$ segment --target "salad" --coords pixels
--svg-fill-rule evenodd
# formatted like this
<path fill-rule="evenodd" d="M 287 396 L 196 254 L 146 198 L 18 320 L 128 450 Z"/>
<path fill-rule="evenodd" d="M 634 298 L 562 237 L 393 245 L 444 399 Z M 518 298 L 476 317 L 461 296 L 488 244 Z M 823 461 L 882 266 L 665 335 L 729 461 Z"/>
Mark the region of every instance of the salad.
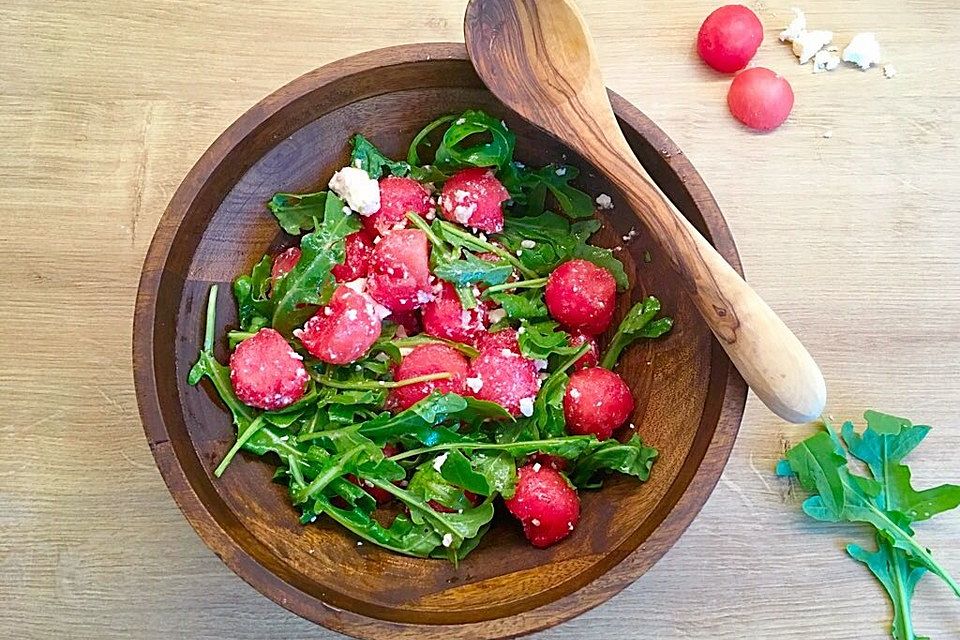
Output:
<path fill-rule="evenodd" d="M 239 325 L 225 334 L 231 351 L 228 366 L 214 358 L 217 285 L 210 290 L 203 347 L 188 377 L 191 385 L 207 378 L 232 413 L 238 436 L 213 474 L 220 478 L 240 450 L 269 458 L 278 465 L 274 480 L 285 485 L 304 525 L 330 517 L 365 542 L 407 555 L 458 561 L 479 544 L 498 508 L 512 514 L 533 546 L 544 548 L 572 535 L 580 516 L 579 490 L 598 489 L 610 472 L 647 480 L 657 455 L 627 423 L 635 405 L 631 391 L 615 370 L 620 355 L 634 340 L 658 338 L 673 327 L 652 296 L 632 306 L 604 346 L 597 339 L 612 327 L 618 293 L 627 290 L 627 276 L 614 251 L 588 244 L 599 227 L 592 197 L 570 185 L 578 169 L 561 163 L 533 169 L 514 159 L 515 138 L 503 122 L 473 110 L 436 119 L 413 138 L 405 161 L 388 158 L 360 134 L 351 139 L 351 164 L 333 174 L 328 190 L 303 194 L 277 193 L 267 205 L 291 240 L 289 249 L 266 256 L 233 283 Z"/>

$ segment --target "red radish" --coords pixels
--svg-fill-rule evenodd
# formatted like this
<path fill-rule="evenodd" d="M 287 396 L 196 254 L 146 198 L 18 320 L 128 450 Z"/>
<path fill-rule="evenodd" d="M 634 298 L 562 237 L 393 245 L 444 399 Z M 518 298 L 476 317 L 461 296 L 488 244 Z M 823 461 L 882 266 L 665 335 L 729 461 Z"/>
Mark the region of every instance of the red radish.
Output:
<path fill-rule="evenodd" d="M 463 395 L 467 392 L 465 383 L 468 373 L 468 361 L 459 351 L 442 344 L 425 344 L 417 347 L 404 357 L 394 375 L 396 381 L 437 373 L 452 373 L 451 378 L 425 382 L 398 387 L 391 390 L 387 403 L 390 409 L 400 411 L 406 409 L 427 396 L 435 390 L 445 393 L 457 393 Z"/>
<path fill-rule="evenodd" d="M 443 282 L 440 291 L 432 301 L 426 303 L 422 310 L 423 331 L 427 334 L 436 337 L 472 345 L 476 343 L 480 336 L 485 333 L 487 322 L 487 314 L 486 305 L 481 302 L 474 309 L 468 310 L 464 309 L 454 287 L 449 282 Z"/>
<path fill-rule="evenodd" d="M 485 339 L 482 344 L 479 355 L 472 361 L 466 385 L 476 398 L 497 403 L 513 415 L 532 416 L 534 400 L 539 390 L 540 383 L 535 362 L 521 356 L 516 345 L 516 332 L 512 330 L 498 332 Z"/>
<path fill-rule="evenodd" d="M 384 489 L 372 485 L 362 481 L 353 474 L 347 474 L 346 478 L 348 481 L 360 487 L 372 497 L 373 497 L 378 505 L 385 505 L 393 500 L 393 495 Z M 398 446 L 392 444 L 388 444 L 383 447 L 382 451 L 385 457 L 389 457 L 399 453 L 400 450 Z M 341 504 L 334 505 L 342 508 L 348 508 L 344 501 L 338 498 Z"/>
<path fill-rule="evenodd" d="M 503 219 L 502 203 L 510 198 L 509 193 L 495 176 L 491 170 L 486 168 L 468 168 L 460 171 L 449 178 L 444 184 L 439 202 L 443 217 L 451 221 L 489 233 L 499 233 L 503 228 Z"/>
<path fill-rule="evenodd" d="M 731 112 L 736 118 L 750 128 L 762 131 L 769 131 L 775 129 L 783 123 L 791 112 L 794 102 L 794 94 L 788 81 L 769 69 L 758 67 L 754 67 L 739 74 L 734 78 L 728 93 L 728 105 Z"/>
<path fill-rule="evenodd" d="M 545 290 L 545 302 L 551 316 L 572 331 L 578 331 L 591 336 L 599 334 L 606 330 L 612 319 L 615 308 L 616 283 L 610 272 L 586 260 L 575 259 L 559 265 L 550 275 Z"/>
<path fill-rule="evenodd" d="M 763 39 L 763 27 L 755 13 L 745 6 L 739 5 L 727 5 L 717 9 L 708 16 L 701 26 L 697 40 L 697 49 L 700 56 L 707 64 L 716 70 L 725 73 L 730 73 L 743 69 L 755 54 Z"/>
<path fill-rule="evenodd" d="M 564 398 L 564 413 L 567 431 L 574 435 L 594 435 L 600 440 L 605 440 L 611 437 L 614 431 L 628 419 L 634 408 L 634 401 L 630 390 L 618 374 L 603 368 L 595 367 L 576 372 L 570 376 Z"/>
<path fill-rule="evenodd" d="M 413 179 L 400 177 L 388 176 L 379 181 L 381 209 L 371 215 L 362 218 L 363 225 L 368 234 L 373 236 L 386 234 L 390 231 L 407 227 L 409 222 L 406 216 L 407 212 L 413 212 L 422 216 L 426 216 L 434 206 L 431 201 L 429 192 L 419 183 Z"/>
<path fill-rule="evenodd" d="M 572 332 L 568 341 L 570 346 L 579 347 L 585 344 L 589 344 L 589 348 L 572 366 L 573 371 L 597 366 L 599 362 L 599 352 L 597 343 L 592 337 L 578 332 Z"/>
<path fill-rule="evenodd" d="M 373 245 L 363 232 L 357 232 L 347 236 L 345 240 L 345 263 L 334 266 L 331 272 L 338 282 L 346 282 L 365 277 L 369 269 L 369 264 L 373 251 Z"/>
<path fill-rule="evenodd" d="M 371 260 L 368 281 L 369 292 L 373 298 L 392 311 L 409 311 L 418 308 L 433 298 L 431 290 L 428 251 L 428 241 L 426 235 L 418 229 L 401 229 L 387 234 L 375 246 Z"/>
<path fill-rule="evenodd" d="M 287 249 L 275 257 L 272 264 L 271 273 L 272 280 L 276 280 L 292 270 L 298 262 L 301 256 L 301 248 L 293 246 Z"/>
<path fill-rule="evenodd" d="M 266 410 L 275 410 L 291 405 L 304 395 L 309 377 L 300 355 L 295 352 L 279 332 L 265 327 L 251 337 L 241 342 L 230 357 L 230 378 L 235 394 L 244 404 Z"/>
<path fill-rule="evenodd" d="M 300 340 L 311 355 L 325 362 L 340 365 L 352 362 L 363 356 L 379 336 L 381 331 L 381 321 L 376 302 L 367 294 L 358 292 L 344 285 L 340 285 L 334 292 L 329 303 L 308 320 L 302 328 L 294 331 L 294 335 Z"/>
<path fill-rule="evenodd" d="M 547 466 L 532 464 L 528 464 L 518 469 L 517 485 L 513 497 L 504 500 L 507 509 L 522 522 L 524 534 L 534 547 L 545 548 L 569 536 L 577 525 L 580 515 L 580 502 L 576 491 L 561 473 Z"/>
<path fill-rule="evenodd" d="M 434 510 L 441 513 L 451 513 L 455 512 L 455 509 L 449 508 L 434 500 L 429 500 L 428 505 Z M 483 498 L 469 491 L 464 490 L 464 496 L 473 506 L 477 506 L 481 502 Z"/>

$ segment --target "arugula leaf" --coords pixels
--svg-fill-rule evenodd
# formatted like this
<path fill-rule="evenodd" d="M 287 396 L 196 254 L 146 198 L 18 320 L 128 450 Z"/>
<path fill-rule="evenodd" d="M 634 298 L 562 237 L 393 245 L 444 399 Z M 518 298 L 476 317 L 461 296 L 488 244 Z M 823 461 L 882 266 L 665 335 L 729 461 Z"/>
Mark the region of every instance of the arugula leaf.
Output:
<path fill-rule="evenodd" d="M 566 389 L 569 379 L 566 372 L 589 348 L 589 344 L 585 344 L 573 348 L 573 354 L 555 369 L 543 383 L 534 402 L 534 411 L 530 421 L 535 437 L 541 437 L 545 435 L 551 438 L 557 438 L 564 435 L 566 426 L 563 402 Z"/>
<path fill-rule="evenodd" d="M 351 139 L 351 164 L 366 171 L 374 179 L 378 179 L 382 176 L 384 166 L 394 176 L 405 177 L 411 170 L 410 164 L 402 161 L 394 161 L 385 156 L 377 147 L 361 134 L 355 134 Z"/>
<path fill-rule="evenodd" d="M 518 342 L 522 355 L 527 358 L 535 360 L 546 360 L 552 355 L 568 355 L 577 351 L 580 347 L 570 344 L 570 335 L 559 328 L 559 324 L 551 320 L 532 322 L 525 319 L 520 321 L 522 330 L 518 332 Z"/>
<path fill-rule="evenodd" d="M 464 257 L 460 259 L 455 259 L 439 262 L 434 269 L 435 275 L 457 287 L 464 287 L 476 284 L 497 285 L 505 283 L 513 273 L 515 267 L 505 260 L 491 261 L 481 259 L 469 252 L 464 252 Z"/>
<path fill-rule="evenodd" d="M 609 439 L 600 443 L 577 460 L 575 465 L 568 475 L 572 483 L 579 488 L 599 488 L 602 484 L 601 471 L 613 471 L 633 476 L 642 481 L 647 481 L 652 467 L 659 454 L 657 449 L 645 445 L 640 437 L 634 433 L 627 442 L 622 443 L 614 439 Z"/>
<path fill-rule="evenodd" d="M 233 290 L 238 308 L 238 316 L 241 329 L 246 332 L 256 332 L 260 329 L 270 325 L 275 305 L 274 301 L 270 298 L 272 259 L 269 255 L 265 255 L 252 269 L 250 275 L 244 275 L 237 278 L 233 284 Z"/>
<path fill-rule="evenodd" d="M 601 361 L 601 366 L 610 370 L 616 365 L 623 350 L 638 339 L 652 339 L 657 338 L 670 331 L 673 325 L 673 318 L 666 317 L 654 320 L 662 308 L 657 298 L 650 296 L 631 308 L 622 321 Z"/>
<path fill-rule="evenodd" d="M 911 523 L 957 507 L 960 502 L 960 486 L 944 485 L 922 492 L 912 488 L 909 470 L 901 461 L 929 433 L 929 427 L 912 425 L 908 420 L 869 410 L 865 415 L 868 428 L 858 435 L 850 422 L 843 424 L 841 439 L 825 421 L 825 429 L 787 451 L 785 463 L 778 464 L 778 474 L 794 473 L 803 487 L 814 494 L 803 503 L 803 511 L 817 520 L 836 522 L 861 522 L 870 524 L 876 531 L 877 551 L 869 552 L 856 545 L 847 546 L 848 554 L 865 564 L 886 589 L 894 606 L 895 616 L 891 631 L 898 640 L 915 638 L 910 619 L 910 602 L 915 586 L 926 570 L 937 575 L 960 597 L 960 586 L 935 560 L 928 549 L 916 540 Z M 848 467 L 848 453 L 865 463 L 872 477 L 855 474 Z"/>
<path fill-rule="evenodd" d="M 485 475 L 474 471 L 469 459 L 457 450 L 450 450 L 442 459 L 439 470 L 442 477 L 452 484 L 477 495 L 488 496 L 492 494 L 492 489 Z"/>
<path fill-rule="evenodd" d="M 515 137 L 502 122 L 479 110 L 467 110 L 455 119 L 444 133 L 441 141 L 436 150 L 433 164 L 442 170 L 452 170 L 468 167 L 483 167 L 504 168 L 512 161 L 515 142 Z"/>
<path fill-rule="evenodd" d="M 553 197 L 559 209 L 570 218 L 584 218 L 593 216 L 595 209 L 593 201 L 589 195 L 568 184 L 579 175 L 579 171 L 575 166 L 550 164 L 538 169 L 531 169 L 517 162 L 510 164 L 503 177 L 503 183 L 510 193 L 516 208 L 528 216 L 543 214 L 546 208 L 546 197 L 548 193 Z"/>
<path fill-rule="evenodd" d="M 306 194 L 276 193 L 266 206 L 271 210 L 283 230 L 290 235 L 297 235 L 314 229 L 314 219 L 322 219 L 326 204 L 328 192 L 323 191 Z"/>
<path fill-rule="evenodd" d="M 490 294 L 489 298 L 503 308 L 509 318 L 519 320 L 534 320 L 548 317 L 548 312 L 542 294 L 538 289 L 515 294 L 502 292 Z"/>
<path fill-rule="evenodd" d="M 284 335 L 289 335 L 293 328 L 305 321 L 314 311 L 316 306 L 323 304 L 329 297 L 335 284 L 331 269 L 345 260 L 345 237 L 360 229 L 360 220 L 345 208 L 341 199 L 330 193 L 326 202 L 323 220 L 320 226 L 301 240 L 301 257 L 294 268 L 275 284 L 272 296 L 275 304 L 272 320 L 272 327 Z"/>
<path fill-rule="evenodd" d="M 472 465 L 476 472 L 484 477 L 491 491 L 488 495 L 499 494 L 506 498 L 512 497 L 515 489 L 517 475 L 515 458 L 507 452 L 488 451 L 474 454 L 471 459 Z"/>

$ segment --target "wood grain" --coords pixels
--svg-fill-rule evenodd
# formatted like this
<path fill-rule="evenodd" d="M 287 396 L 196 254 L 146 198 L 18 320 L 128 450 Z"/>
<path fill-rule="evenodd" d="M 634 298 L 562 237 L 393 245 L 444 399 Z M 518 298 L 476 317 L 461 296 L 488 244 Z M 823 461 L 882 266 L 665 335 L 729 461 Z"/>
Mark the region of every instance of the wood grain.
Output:
<path fill-rule="evenodd" d="M 288 79 L 345 55 L 400 42 L 458 39 L 464 2 L 423 1 L 362 6 L 355 2 L 147 2 L 9 2 L 0 11 L 0 212 L 0 416 L 0 625 L 16 638 L 340 638 L 278 607 L 238 579 L 201 542 L 169 497 L 143 439 L 133 394 L 129 332 L 139 267 L 160 214 L 188 169 L 221 131 L 255 102 Z M 748 279 L 818 356 L 830 389 L 829 413 L 852 417 L 870 405 L 936 425 L 914 463 L 918 484 L 957 481 L 960 444 L 960 331 L 960 236 L 953 231 L 960 191 L 955 172 L 960 158 L 960 91 L 953 62 L 960 60 L 960 7 L 924 0 L 840 4 L 819 0 L 803 2 L 812 24 L 835 30 L 839 40 L 872 29 L 901 73 L 892 80 L 850 69 L 814 76 L 775 40 L 792 3 L 767 0 L 756 5 L 767 35 L 757 61 L 786 75 L 799 98 L 789 123 L 771 136 L 755 136 L 738 128 L 725 111 L 727 80 L 696 63 L 692 35 L 715 3 L 698 0 L 652 1 L 607 0 L 583 4 L 607 82 L 665 129 L 697 166 L 733 227 Z M 799 497 L 770 473 L 781 448 L 807 431 L 781 423 L 752 398 L 736 447 L 718 489 L 677 545 L 642 579 L 605 605 L 536 638 L 562 640 L 616 636 L 679 639 L 883 639 L 887 613 L 879 587 L 840 551 L 840 541 L 864 539 L 858 531 L 810 525 L 798 513 Z M 960 609 L 945 587 L 925 579 L 916 596 L 917 630 L 936 639 L 960 636 Z M 950 514 L 917 528 L 952 573 L 960 574 L 959 517 Z"/>

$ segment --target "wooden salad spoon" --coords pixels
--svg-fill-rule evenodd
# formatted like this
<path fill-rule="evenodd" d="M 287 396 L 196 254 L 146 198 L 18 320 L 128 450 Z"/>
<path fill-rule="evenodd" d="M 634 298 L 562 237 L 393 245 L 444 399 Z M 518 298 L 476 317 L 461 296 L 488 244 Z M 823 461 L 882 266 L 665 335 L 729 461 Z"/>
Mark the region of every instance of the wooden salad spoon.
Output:
<path fill-rule="evenodd" d="M 605 174 L 619 189 L 664 250 L 699 311 L 747 383 L 770 410 L 786 420 L 799 424 L 819 417 L 826 402 L 825 382 L 817 365 L 803 345 L 774 312 L 653 184 L 630 148 L 617 123 L 610 104 L 589 33 L 577 8 L 568 0 L 471 0 L 465 14 L 465 41 L 475 69 L 492 93 L 516 113 L 580 152 L 582 156 Z"/>

